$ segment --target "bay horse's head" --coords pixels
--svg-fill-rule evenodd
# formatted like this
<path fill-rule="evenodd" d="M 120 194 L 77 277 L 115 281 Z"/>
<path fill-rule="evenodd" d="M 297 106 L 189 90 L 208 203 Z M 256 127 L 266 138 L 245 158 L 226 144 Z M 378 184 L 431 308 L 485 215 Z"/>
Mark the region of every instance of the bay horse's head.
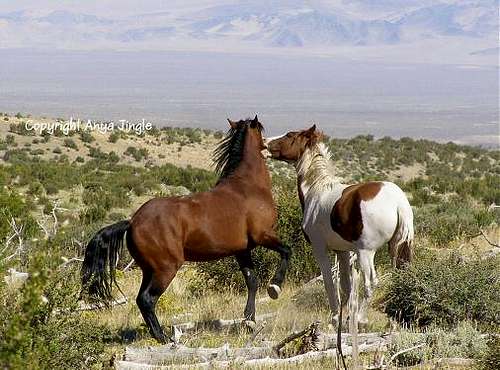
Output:
<path fill-rule="evenodd" d="M 215 171 L 223 178 L 231 175 L 243 160 L 245 151 L 259 153 L 266 148 L 262 136 L 263 126 L 259 121 L 257 115 L 252 119 L 250 118 L 244 120 L 234 121 L 228 119 L 230 127 L 226 135 L 221 141 L 215 150 L 213 159 L 216 166 Z"/>
<path fill-rule="evenodd" d="M 305 150 L 311 147 L 320 141 L 322 137 L 322 133 L 316 130 L 316 125 L 314 125 L 308 129 L 297 131 L 291 131 L 281 136 L 268 138 L 266 140 L 266 147 L 272 158 L 289 162 L 295 162 L 300 159 Z"/>

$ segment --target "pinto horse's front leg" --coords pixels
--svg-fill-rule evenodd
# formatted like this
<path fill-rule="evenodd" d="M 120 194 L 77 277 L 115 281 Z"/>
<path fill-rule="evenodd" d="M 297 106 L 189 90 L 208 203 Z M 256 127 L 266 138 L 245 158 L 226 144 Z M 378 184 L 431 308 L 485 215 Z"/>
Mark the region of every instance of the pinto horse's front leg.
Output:
<path fill-rule="evenodd" d="M 331 312 L 332 321 L 334 321 L 338 311 L 339 306 L 338 291 L 337 286 L 334 282 L 332 274 L 332 267 L 326 244 L 321 240 L 317 240 L 313 238 L 311 241 L 314 255 L 317 262 L 320 268 L 323 279 L 324 284 L 328 299 Z"/>

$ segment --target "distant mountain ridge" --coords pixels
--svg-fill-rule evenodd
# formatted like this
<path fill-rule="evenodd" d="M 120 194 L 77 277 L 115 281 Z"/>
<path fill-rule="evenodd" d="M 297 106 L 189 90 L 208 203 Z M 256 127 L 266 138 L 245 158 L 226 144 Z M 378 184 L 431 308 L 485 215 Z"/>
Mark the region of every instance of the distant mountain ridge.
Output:
<path fill-rule="evenodd" d="M 0 14 L 0 47 L 47 47 L 79 49 L 115 49 L 126 48 L 168 50 L 178 47 L 195 49 L 200 48 L 217 50 L 223 47 L 270 49 L 278 48 L 295 49 L 373 46 L 391 46 L 430 42 L 450 38 L 476 44 L 473 49 L 464 50 L 464 55 L 482 56 L 473 51 L 498 47 L 498 2 L 494 0 L 409 0 L 405 1 L 385 0 L 375 2 L 367 0 L 307 1 L 296 0 L 292 1 L 256 1 L 208 6 L 198 9 L 173 9 L 166 11 L 113 18 L 90 14 L 76 13 L 66 10 L 54 10 L 44 14 L 37 14 L 26 10 Z"/>

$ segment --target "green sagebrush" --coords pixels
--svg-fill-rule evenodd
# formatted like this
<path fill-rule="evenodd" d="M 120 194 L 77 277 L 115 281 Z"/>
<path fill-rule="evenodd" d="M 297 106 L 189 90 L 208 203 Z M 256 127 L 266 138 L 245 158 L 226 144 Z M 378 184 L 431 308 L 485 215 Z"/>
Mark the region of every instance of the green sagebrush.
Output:
<path fill-rule="evenodd" d="M 428 251 L 426 255 L 418 254 L 413 263 L 407 269 L 392 271 L 388 281 L 383 288 L 381 301 L 384 311 L 391 317 L 403 323 L 424 326 L 435 324 L 443 326 L 452 326 L 463 320 L 472 320 L 484 328 L 494 328 L 500 325 L 500 256 L 484 258 L 474 257 L 466 259 L 454 253 L 444 257 Z"/>

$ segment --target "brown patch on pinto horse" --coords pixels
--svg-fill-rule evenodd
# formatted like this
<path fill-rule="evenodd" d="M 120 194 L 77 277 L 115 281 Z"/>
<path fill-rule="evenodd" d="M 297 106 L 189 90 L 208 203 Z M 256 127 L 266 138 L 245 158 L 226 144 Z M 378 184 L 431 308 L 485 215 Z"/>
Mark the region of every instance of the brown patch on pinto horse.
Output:
<path fill-rule="evenodd" d="M 343 190 L 341 198 L 336 202 L 332 210 L 330 218 L 332 229 L 344 239 L 351 242 L 358 240 L 362 233 L 363 225 L 360 205 L 361 201 L 367 201 L 373 199 L 379 192 L 383 185 L 383 182 L 368 182 L 366 183 L 358 184 L 349 186 Z"/>

